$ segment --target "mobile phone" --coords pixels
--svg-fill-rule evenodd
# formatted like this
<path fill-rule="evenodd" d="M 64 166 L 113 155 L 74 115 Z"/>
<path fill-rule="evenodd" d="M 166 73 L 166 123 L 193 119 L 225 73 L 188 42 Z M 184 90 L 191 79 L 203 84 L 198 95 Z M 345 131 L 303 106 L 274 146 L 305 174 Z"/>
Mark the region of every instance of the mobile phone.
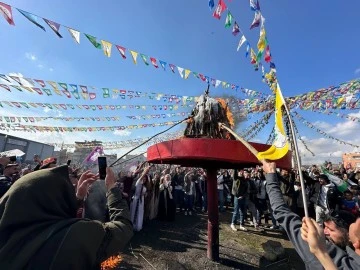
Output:
<path fill-rule="evenodd" d="M 12 156 L 10 158 L 9 156 L 9 160 L 12 162 L 15 162 L 16 160 L 16 156 Z"/>
<path fill-rule="evenodd" d="M 71 160 L 68 160 L 67 163 L 68 167 L 71 163 Z"/>
<path fill-rule="evenodd" d="M 104 180 L 106 176 L 107 161 L 106 158 L 107 157 L 99 156 L 98 159 L 99 175 L 100 179 Z"/>

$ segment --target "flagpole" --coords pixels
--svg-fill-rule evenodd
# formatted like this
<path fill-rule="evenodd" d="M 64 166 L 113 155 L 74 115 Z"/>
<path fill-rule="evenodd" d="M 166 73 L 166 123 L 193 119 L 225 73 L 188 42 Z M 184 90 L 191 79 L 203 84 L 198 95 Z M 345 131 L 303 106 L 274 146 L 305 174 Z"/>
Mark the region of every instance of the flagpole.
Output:
<path fill-rule="evenodd" d="M 304 208 L 305 217 L 308 217 L 308 209 L 306 195 L 305 190 L 305 186 L 303 176 L 301 169 L 301 163 L 299 155 L 298 147 L 296 138 L 292 121 L 291 116 L 286 103 L 284 99 L 283 98 L 283 102 L 285 110 L 289 120 L 292 137 L 293 142 L 294 146 L 296 161 L 298 169 L 300 179 L 302 195 L 303 202 Z"/>

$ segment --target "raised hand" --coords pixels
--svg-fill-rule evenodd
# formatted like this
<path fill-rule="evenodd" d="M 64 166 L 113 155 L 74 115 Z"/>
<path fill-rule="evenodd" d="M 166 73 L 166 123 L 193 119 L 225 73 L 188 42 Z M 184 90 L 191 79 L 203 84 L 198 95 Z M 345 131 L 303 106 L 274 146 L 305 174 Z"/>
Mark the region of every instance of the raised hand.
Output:
<path fill-rule="evenodd" d="M 97 174 L 95 174 L 90 171 L 87 171 L 83 173 L 80 178 L 77 185 L 76 196 L 78 199 L 83 200 L 87 194 L 89 186 L 93 183 L 98 179 L 99 179 L 99 175 Z"/>

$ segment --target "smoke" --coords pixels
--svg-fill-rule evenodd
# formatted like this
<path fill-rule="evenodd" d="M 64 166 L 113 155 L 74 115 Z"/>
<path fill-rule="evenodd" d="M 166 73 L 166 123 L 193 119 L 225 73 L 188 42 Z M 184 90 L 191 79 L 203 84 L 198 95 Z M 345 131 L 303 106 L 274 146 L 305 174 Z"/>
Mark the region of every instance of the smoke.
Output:
<path fill-rule="evenodd" d="M 217 97 L 217 98 L 221 98 L 225 100 L 227 103 L 231 112 L 232 112 L 234 121 L 234 130 L 236 130 L 240 127 L 242 123 L 247 121 L 248 115 L 248 113 L 246 109 L 244 108 L 240 108 L 238 103 L 238 99 L 237 97 L 233 95 L 224 94 L 222 95 Z"/>

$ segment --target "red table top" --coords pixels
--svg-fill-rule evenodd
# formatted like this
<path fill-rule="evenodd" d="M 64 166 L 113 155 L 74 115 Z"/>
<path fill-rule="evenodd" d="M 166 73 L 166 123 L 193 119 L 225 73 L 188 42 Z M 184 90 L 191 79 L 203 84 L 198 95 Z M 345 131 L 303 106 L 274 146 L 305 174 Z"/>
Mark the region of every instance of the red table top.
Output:
<path fill-rule="evenodd" d="M 190 167 L 198 167 L 207 168 L 211 167 L 218 168 L 245 168 L 260 164 L 256 157 L 239 141 L 235 140 L 214 139 L 206 138 L 182 138 L 163 142 L 150 146 L 147 150 L 147 160 L 151 163 L 175 164 Z M 291 168 L 291 152 L 289 152 L 281 159 L 276 161 L 277 167 L 289 169 Z M 259 151 L 267 150 L 271 145 L 249 142 L 253 147 Z"/>

